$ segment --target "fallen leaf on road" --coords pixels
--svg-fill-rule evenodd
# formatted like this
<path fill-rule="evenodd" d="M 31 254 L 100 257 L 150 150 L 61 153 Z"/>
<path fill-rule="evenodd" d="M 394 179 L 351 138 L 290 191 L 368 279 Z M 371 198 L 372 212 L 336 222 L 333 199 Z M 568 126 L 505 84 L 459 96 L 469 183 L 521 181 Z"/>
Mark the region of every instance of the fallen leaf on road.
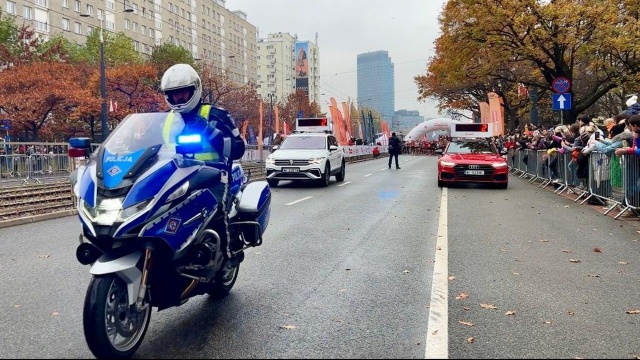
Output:
<path fill-rule="evenodd" d="M 640 310 L 629 310 L 625 312 L 628 314 L 640 314 Z"/>
<path fill-rule="evenodd" d="M 598 247 L 596 247 L 592 250 L 595 252 L 601 253 L 603 251 Z"/>
<path fill-rule="evenodd" d="M 289 330 L 297 328 L 295 326 L 291 325 L 283 325 L 281 326 L 280 327 L 280 328 Z"/>
<path fill-rule="evenodd" d="M 432 332 L 432 335 L 436 335 L 438 332 L 438 330 L 436 330 Z"/>
<path fill-rule="evenodd" d="M 466 341 L 469 343 L 473 343 L 474 342 L 474 338 L 472 337 L 468 337 Z"/>
<path fill-rule="evenodd" d="M 456 277 L 454 276 L 450 276 L 449 275 L 448 280 L 452 281 L 456 279 Z"/>
<path fill-rule="evenodd" d="M 618 264 L 625 265 L 627 265 L 629 263 L 624 261 L 619 261 Z"/>
<path fill-rule="evenodd" d="M 564 250 L 562 250 L 562 252 L 566 253 L 570 253 L 573 251 L 566 249 Z"/>
<path fill-rule="evenodd" d="M 569 311 L 567 312 L 569 316 L 574 316 L 575 314 L 575 312 L 571 311 Z"/>
<path fill-rule="evenodd" d="M 507 252 L 507 250 L 505 249 L 500 249 L 500 252 Z"/>
<path fill-rule="evenodd" d="M 581 263 L 581 260 L 577 259 L 569 259 L 570 262 L 575 263 Z"/>
<path fill-rule="evenodd" d="M 17 304 L 15 304 L 14 307 L 17 308 L 21 307 L 21 305 Z"/>
<path fill-rule="evenodd" d="M 598 274 L 590 274 L 587 276 L 592 277 L 600 277 L 600 275 Z"/>
<path fill-rule="evenodd" d="M 568 208 L 569 208 L 569 205 L 566 205 L 563 207 Z"/>
<path fill-rule="evenodd" d="M 463 321 L 457 321 L 461 324 L 467 326 L 473 326 L 475 325 L 471 322 Z"/>
<path fill-rule="evenodd" d="M 522 275 L 519 273 L 515 272 L 512 274 L 517 275 Z"/>
<path fill-rule="evenodd" d="M 48 258 L 51 256 L 48 254 L 44 254 L 42 255 L 38 255 L 38 258 Z"/>
<path fill-rule="evenodd" d="M 552 321 L 545 321 L 544 324 L 552 324 Z"/>
<path fill-rule="evenodd" d="M 510 316 L 515 315 L 515 311 L 507 311 L 505 314 L 505 315 Z"/>
<path fill-rule="evenodd" d="M 408 270 L 404 270 L 403 273 L 409 273 L 409 271 Z"/>
<path fill-rule="evenodd" d="M 346 289 L 340 289 L 339 291 L 340 293 L 345 292 L 348 290 Z"/>
<path fill-rule="evenodd" d="M 480 304 L 481 307 L 487 309 L 496 309 L 498 308 L 494 305 L 490 304 Z"/>
<path fill-rule="evenodd" d="M 348 271 L 352 270 L 349 268 L 344 269 L 347 271 Z"/>
<path fill-rule="evenodd" d="M 549 240 L 543 239 L 538 241 L 542 242 L 549 242 Z"/>
<path fill-rule="evenodd" d="M 469 297 L 468 293 L 462 292 L 460 293 L 456 296 L 457 301 L 458 300 L 465 299 Z"/>
<path fill-rule="evenodd" d="M 55 311 L 51 313 L 51 316 L 55 316 L 54 317 L 59 315 L 59 312 Z"/>

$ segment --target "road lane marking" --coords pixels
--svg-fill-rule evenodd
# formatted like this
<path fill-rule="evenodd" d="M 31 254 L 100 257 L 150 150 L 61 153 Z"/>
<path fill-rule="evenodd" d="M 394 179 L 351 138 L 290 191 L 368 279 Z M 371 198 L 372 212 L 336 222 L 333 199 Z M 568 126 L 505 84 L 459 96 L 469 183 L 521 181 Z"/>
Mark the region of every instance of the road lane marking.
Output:
<path fill-rule="evenodd" d="M 336 186 L 340 186 L 339 187 L 347 185 L 351 183 L 351 181 L 346 181 L 348 182 L 344 182 Z"/>
<path fill-rule="evenodd" d="M 364 177 L 368 177 L 372 175 L 371 173 L 364 175 Z"/>
<path fill-rule="evenodd" d="M 285 204 L 286 206 L 293 205 L 300 202 L 313 198 L 313 196 L 309 196 L 304 198 Z"/>
<path fill-rule="evenodd" d="M 447 195 L 448 191 L 445 186 L 442 190 L 435 255 L 430 301 L 425 353 L 425 359 L 448 359 L 448 241 L 447 218 Z"/>

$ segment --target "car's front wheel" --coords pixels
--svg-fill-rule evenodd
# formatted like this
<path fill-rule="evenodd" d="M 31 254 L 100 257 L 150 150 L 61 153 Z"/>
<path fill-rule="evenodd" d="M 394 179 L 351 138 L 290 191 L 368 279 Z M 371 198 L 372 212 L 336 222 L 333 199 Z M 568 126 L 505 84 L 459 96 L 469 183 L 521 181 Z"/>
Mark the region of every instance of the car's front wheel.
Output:
<path fill-rule="evenodd" d="M 320 180 L 320 185 L 323 187 L 328 187 L 330 182 L 330 176 L 331 178 L 330 170 L 331 170 L 328 164 L 325 167 L 325 169 L 322 177 Z"/>

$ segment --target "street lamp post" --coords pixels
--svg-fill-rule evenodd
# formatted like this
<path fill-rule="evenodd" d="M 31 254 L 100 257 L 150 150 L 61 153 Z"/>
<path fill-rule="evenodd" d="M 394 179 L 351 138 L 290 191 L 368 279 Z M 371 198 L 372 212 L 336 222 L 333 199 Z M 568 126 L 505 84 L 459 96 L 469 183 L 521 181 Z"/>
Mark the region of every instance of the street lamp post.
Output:
<path fill-rule="evenodd" d="M 103 23 L 106 12 L 100 19 L 99 47 L 100 65 L 100 74 L 101 108 L 101 139 L 103 143 L 106 139 L 109 132 L 107 118 L 107 110 L 106 87 L 106 70 L 104 52 Z M 134 11 L 131 7 L 117 13 L 124 12 L 129 12 L 129 13 Z M 91 17 L 91 14 L 81 14 L 80 17 Z"/>

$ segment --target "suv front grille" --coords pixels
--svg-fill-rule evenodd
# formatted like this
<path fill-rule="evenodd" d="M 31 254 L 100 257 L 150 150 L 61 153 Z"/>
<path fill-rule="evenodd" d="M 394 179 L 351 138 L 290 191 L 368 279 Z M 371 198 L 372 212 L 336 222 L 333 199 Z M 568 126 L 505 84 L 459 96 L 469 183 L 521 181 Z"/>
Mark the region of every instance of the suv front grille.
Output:
<path fill-rule="evenodd" d="M 275 165 L 278 166 L 305 166 L 309 165 L 309 161 L 307 160 L 275 160 Z"/>

